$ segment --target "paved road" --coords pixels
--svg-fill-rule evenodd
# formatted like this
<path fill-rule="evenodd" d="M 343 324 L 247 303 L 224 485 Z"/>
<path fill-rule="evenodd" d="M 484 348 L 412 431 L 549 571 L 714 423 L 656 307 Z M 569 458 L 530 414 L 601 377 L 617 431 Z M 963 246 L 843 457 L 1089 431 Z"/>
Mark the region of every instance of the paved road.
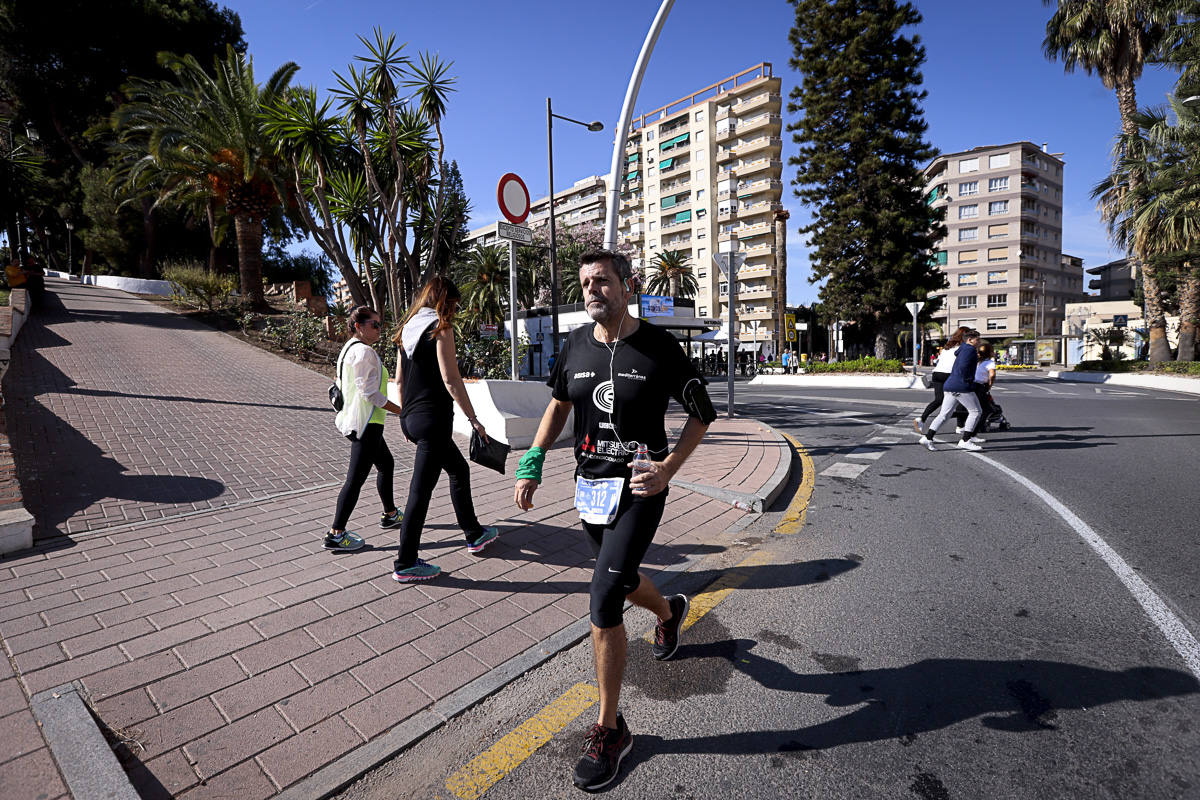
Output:
<path fill-rule="evenodd" d="M 662 665 L 649 658 L 646 642 L 633 642 L 624 711 L 638 740 L 619 783 L 606 793 L 621 798 L 983 798 L 1081 797 L 1085 798 L 1200 798 L 1200 681 L 1094 549 L 1041 499 L 981 458 L 949 448 L 931 454 L 913 443 L 910 411 L 926 398 L 916 392 L 738 387 L 744 409 L 796 435 L 812 456 L 816 487 L 799 533 L 779 509 L 724 543 L 690 584 L 697 591 L 719 576 L 745 578 L 690 629 L 678 661 Z M 1192 634 L 1200 633 L 1195 593 L 1198 559 L 1194 467 L 1200 446 L 1200 408 L 1195 397 L 1100 388 L 1005 375 L 996 393 L 1015 429 L 986 443 L 985 457 L 1020 473 L 1066 504 L 1130 564 Z M 595 707 L 570 702 L 577 683 L 591 684 L 589 649 L 581 645 L 550 662 L 345 792 L 345 800 L 393 797 L 473 797 L 492 780 L 486 798 L 577 797 L 568 775 Z M 648 630 L 650 621 L 631 613 L 631 623 Z M 546 729 L 531 739 L 531 718 Z M 737 568 L 756 553 L 762 563 Z"/>

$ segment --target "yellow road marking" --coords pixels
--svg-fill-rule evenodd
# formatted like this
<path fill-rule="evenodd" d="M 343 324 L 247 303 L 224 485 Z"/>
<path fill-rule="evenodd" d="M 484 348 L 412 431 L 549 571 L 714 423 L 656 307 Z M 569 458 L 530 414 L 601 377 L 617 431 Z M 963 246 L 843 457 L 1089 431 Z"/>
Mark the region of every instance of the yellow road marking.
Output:
<path fill-rule="evenodd" d="M 815 487 L 814 462 L 803 445 L 791 435 L 782 433 L 795 448 L 802 465 L 802 480 L 796 494 L 786 510 L 780 522 L 775 531 L 781 534 L 795 534 L 804 526 L 807 509 Z"/>
<path fill-rule="evenodd" d="M 774 556 L 763 551 L 757 551 L 731 569 L 703 590 L 690 598 L 690 606 L 688 615 L 681 627 L 681 631 L 690 628 L 722 601 L 733 591 L 749 579 L 750 573 L 742 568 L 761 566 L 771 562 Z M 653 641 L 655 629 L 651 628 L 642 638 L 646 641 Z"/>
<path fill-rule="evenodd" d="M 446 781 L 446 788 L 459 800 L 477 800 L 492 786 L 508 774 L 588 708 L 599 701 L 598 689 L 590 684 L 579 683 L 501 739 L 493 746 L 475 758 Z"/>

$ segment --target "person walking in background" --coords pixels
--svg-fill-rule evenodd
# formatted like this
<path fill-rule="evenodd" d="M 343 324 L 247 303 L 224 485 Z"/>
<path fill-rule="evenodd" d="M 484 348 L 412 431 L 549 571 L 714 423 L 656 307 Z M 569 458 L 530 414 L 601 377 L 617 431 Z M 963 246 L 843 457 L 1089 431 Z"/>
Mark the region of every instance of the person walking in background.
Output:
<path fill-rule="evenodd" d="M 981 414 L 972 433 L 971 440 L 980 445 L 986 441 L 977 435 L 984 426 L 992 410 L 992 404 L 990 398 L 990 392 L 995 380 L 996 372 L 996 364 L 992 344 L 982 341 L 977 347 L 979 361 L 976 367 L 973 388 L 981 408 Z M 966 426 L 967 412 L 964 408 L 959 408 L 955 414 L 958 426 L 956 432 L 961 433 Z"/>
<path fill-rule="evenodd" d="M 455 401 L 479 436 L 487 440 L 487 433 L 475 414 L 458 369 L 453 322 L 462 295 L 450 279 L 434 275 L 415 298 L 401 330 L 394 339 L 399 348 L 397 363 L 401 426 L 405 437 L 416 445 L 412 476 L 400 536 L 399 552 L 395 560 L 393 578 L 399 582 L 426 580 L 440 574 L 441 568 L 418 558 L 421 535 L 433 492 L 442 471 L 448 474 L 451 500 L 458 525 L 465 535 L 468 553 L 479 554 L 500 535 L 497 527 L 482 527 L 476 516 L 471 495 L 469 466 L 452 439 L 454 407 Z"/>
<path fill-rule="evenodd" d="M 969 412 L 957 446 L 961 449 L 977 451 L 982 449 L 979 444 L 970 441 L 981 414 L 981 407 L 973 389 L 975 371 L 979 360 L 976 348 L 981 334 L 976 330 L 970 329 L 963 334 L 963 344 L 958 348 L 952 369 L 944 384 L 945 394 L 940 412 L 921 437 L 920 442 L 929 450 L 935 450 L 933 438 L 938 429 L 954 412 L 958 405 L 964 406 Z"/>
<path fill-rule="evenodd" d="M 360 535 L 346 530 L 349 518 L 358 500 L 360 491 L 373 465 L 377 473 L 377 488 L 383 507 L 380 528 L 393 528 L 400 524 L 401 516 L 394 501 L 393 488 L 394 460 L 384 440 L 384 423 L 387 410 L 398 414 L 402 408 L 386 399 L 387 372 L 374 348 L 381 335 L 381 323 L 378 313 L 366 306 L 359 306 L 350 313 L 348 323 L 352 336 L 342 349 L 336 362 L 338 386 L 343 395 L 343 406 L 334 419 L 339 431 L 351 441 L 351 455 L 346 479 L 339 494 L 333 522 L 323 544 L 326 550 L 350 551 L 362 548 L 365 542 Z"/>
<path fill-rule="evenodd" d="M 574 785 L 591 792 L 611 783 L 632 746 L 633 738 L 618 706 L 628 647 L 622 611 L 626 600 L 653 613 L 658 619 L 652 653 L 657 661 L 674 657 L 690 603 L 684 594 L 666 598 L 639 569 L 664 513 L 669 481 L 699 443 L 716 415 L 701 379 L 670 332 L 627 314 L 636 287 L 628 259 L 619 254 L 601 249 L 580 257 L 580 284 L 593 325 L 580 327 L 571 332 L 549 381 L 553 396 L 542 418 L 532 447 L 521 457 L 513 499 L 521 510 L 529 510 L 541 480 L 545 452 L 557 439 L 569 415 L 574 411 L 575 505 L 596 561 L 590 583 L 590 614 L 594 661 L 600 697 L 597 722 L 590 728 L 573 774 Z M 665 433 L 665 412 L 672 396 L 689 415 L 672 451 Z"/>
<path fill-rule="evenodd" d="M 963 334 L 970 329 L 960 326 L 950 337 L 945 346 L 937 356 L 931 376 L 931 382 L 934 393 L 934 399 L 926 406 L 921 415 L 913 420 L 914 428 L 918 434 L 922 434 L 922 427 L 930 415 L 941 408 L 944 398 L 944 384 L 951 371 L 959 345 L 961 345 Z"/>

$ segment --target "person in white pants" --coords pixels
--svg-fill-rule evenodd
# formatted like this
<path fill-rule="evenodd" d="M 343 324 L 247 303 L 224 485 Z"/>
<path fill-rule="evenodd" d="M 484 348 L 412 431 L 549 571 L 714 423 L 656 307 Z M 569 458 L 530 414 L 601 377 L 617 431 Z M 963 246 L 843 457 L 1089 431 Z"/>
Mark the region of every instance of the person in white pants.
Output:
<path fill-rule="evenodd" d="M 957 446 L 961 449 L 977 452 L 983 448 L 977 443 L 970 441 L 982 415 L 982 408 L 973 389 L 978 357 L 977 347 L 980 337 L 979 331 L 973 329 L 963 334 L 964 345 L 959 347 L 950 375 L 945 382 L 943 404 L 937 417 L 932 421 L 919 441 L 930 451 L 935 450 L 933 438 L 940 425 L 948 419 L 959 405 L 967 409 L 968 415 Z"/>

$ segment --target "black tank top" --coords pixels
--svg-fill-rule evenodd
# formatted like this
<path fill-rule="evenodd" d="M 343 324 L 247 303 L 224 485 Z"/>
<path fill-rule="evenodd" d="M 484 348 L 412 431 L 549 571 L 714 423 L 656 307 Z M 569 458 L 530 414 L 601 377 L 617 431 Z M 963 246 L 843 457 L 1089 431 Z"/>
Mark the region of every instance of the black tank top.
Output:
<path fill-rule="evenodd" d="M 443 382 L 438 362 L 435 341 L 428 336 L 429 329 L 438 323 L 434 319 L 422 333 L 410 359 L 402 345 L 399 355 L 403 373 L 403 403 L 401 417 L 419 413 L 433 414 L 440 417 L 453 418 L 453 401 Z"/>

